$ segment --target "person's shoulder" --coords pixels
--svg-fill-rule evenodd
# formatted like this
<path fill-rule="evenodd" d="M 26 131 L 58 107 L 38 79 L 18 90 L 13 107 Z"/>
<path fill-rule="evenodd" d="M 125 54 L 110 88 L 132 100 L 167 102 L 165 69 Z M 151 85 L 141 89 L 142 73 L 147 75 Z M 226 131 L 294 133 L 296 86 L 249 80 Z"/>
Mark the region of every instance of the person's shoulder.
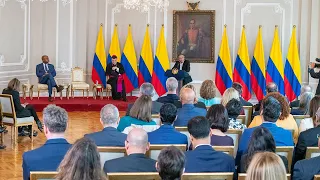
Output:
<path fill-rule="evenodd" d="M 312 134 L 316 134 L 320 133 L 320 126 L 316 127 L 315 127 L 307 130 L 300 133 L 300 136 L 305 137 L 307 137 L 311 135 Z"/>
<path fill-rule="evenodd" d="M 156 101 L 152 101 L 153 104 L 158 106 L 162 106 L 163 104 L 163 103 Z"/>
<path fill-rule="evenodd" d="M 308 159 L 305 159 L 301 160 L 296 163 L 296 166 L 300 166 L 299 165 L 303 167 L 306 167 L 320 164 L 320 156 L 312 158 Z"/>
<path fill-rule="evenodd" d="M 234 163 L 234 158 L 231 156 L 223 152 L 217 151 L 217 156 L 220 158 L 225 160 L 226 161 L 233 161 Z"/>

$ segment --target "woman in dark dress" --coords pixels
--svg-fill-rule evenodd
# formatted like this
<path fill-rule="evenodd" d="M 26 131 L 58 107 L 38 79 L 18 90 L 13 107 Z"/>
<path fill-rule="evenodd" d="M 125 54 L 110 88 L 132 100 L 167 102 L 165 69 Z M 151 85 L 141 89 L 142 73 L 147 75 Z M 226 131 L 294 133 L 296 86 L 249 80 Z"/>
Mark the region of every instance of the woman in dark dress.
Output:
<path fill-rule="evenodd" d="M 227 131 L 229 127 L 229 120 L 227 111 L 223 105 L 219 104 L 215 104 L 210 107 L 206 115 L 206 117 L 209 121 L 211 125 L 211 135 L 212 133 L 211 140 L 211 145 L 214 146 L 234 146 L 234 144 L 233 139 L 225 134 Z"/>
<path fill-rule="evenodd" d="M 242 155 L 240 163 L 240 167 L 237 167 L 241 174 L 242 173 L 246 173 L 248 167 L 253 157 L 256 153 L 263 152 L 271 152 L 275 153 L 276 147 L 274 139 L 272 135 L 269 130 L 261 126 L 256 128 L 253 132 L 248 146 L 248 150 L 246 154 Z M 279 156 L 282 160 L 286 168 L 287 173 L 288 171 L 288 161 L 286 157 L 279 155 Z"/>
<path fill-rule="evenodd" d="M 41 122 L 38 117 L 35 110 L 32 105 L 22 105 L 20 101 L 19 90 L 20 86 L 20 82 L 17 78 L 14 78 L 8 83 L 8 87 L 3 90 L 2 94 L 5 94 L 12 95 L 14 106 L 17 118 L 21 118 L 33 116 L 38 128 L 42 133 L 43 129 Z M 29 127 L 29 132 L 31 129 L 31 127 Z M 18 131 L 21 132 L 21 129 Z M 36 136 L 35 134 L 34 136 Z"/>

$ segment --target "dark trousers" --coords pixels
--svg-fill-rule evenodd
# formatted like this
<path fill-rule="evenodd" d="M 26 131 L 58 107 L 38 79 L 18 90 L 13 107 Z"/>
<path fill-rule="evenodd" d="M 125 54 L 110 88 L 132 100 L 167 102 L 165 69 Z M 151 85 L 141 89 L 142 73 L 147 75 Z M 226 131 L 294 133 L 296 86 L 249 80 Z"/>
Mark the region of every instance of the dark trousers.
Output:
<path fill-rule="evenodd" d="M 25 107 L 25 109 L 29 110 L 31 114 L 34 118 L 34 119 L 36 122 L 40 121 L 36 112 L 33 106 L 29 104 Z"/>
<path fill-rule="evenodd" d="M 122 98 L 123 99 L 125 100 L 126 98 L 126 94 L 124 81 L 122 81 L 122 92 L 117 92 L 117 84 L 118 78 L 109 78 L 107 84 L 110 84 L 112 88 L 112 97 L 114 100 L 118 100 Z"/>
<path fill-rule="evenodd" d="M 52 93 L 52 88 L 57 86 L 55 81 L 52 75 L 50 74 L 48 74 L 44 76 L 39 79 L 39 83 L 42 84 L 46 84 L 48 85 L 49 97 L 51 97 Z"/>

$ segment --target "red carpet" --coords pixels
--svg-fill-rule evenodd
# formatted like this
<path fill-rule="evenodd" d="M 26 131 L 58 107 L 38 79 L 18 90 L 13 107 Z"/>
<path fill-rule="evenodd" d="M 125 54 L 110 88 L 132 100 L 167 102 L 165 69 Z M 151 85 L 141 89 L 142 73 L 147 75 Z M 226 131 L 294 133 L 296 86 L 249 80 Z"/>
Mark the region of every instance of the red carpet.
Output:
<path fill-rule="evenodd" d="M 53 102 L 49 102 L 47 97 L 40 97 L 39 101 L 37 97 L 32 99 L 31 101 L 28 97 L 26 100 L 22 99 L 21 98 L 21 103 L 25 103 L 26 102 L 32 105 L 33 105 L 37 112 L 41 112 L 48 104 L 55 104 L 67 110 L 68 111 L 100 111 L 103 106 L 107 104 L 112 104 L 116 106 L 119 110 L 120 111 L 126 111 L 128 104 L 134 103 L 134 102 L 137 98 L 138 97 L 131 96 L 126 98 L 129 100 L 126 102 L 118 100 L 113 100 L 110 98 L 109 100 L 105 98 L 102 100 L 98 97 L 96 100 L 91 97 L 88 98 L 76 97 L 74 99 L 70 98 L 69 100 L 64 97 L 61 101 L 60 98 L 56 98 Z"/>

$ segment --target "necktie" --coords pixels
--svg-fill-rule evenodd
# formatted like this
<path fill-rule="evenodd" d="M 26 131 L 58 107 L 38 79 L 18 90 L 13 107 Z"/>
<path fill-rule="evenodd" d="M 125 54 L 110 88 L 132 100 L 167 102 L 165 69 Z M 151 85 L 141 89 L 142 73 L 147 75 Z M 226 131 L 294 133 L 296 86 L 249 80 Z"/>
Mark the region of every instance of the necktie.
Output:
<path fill-rule="evenodd" d="M 48 64 L 45 64 L 46 70 L 47 71 L 49 71 Z"/>

